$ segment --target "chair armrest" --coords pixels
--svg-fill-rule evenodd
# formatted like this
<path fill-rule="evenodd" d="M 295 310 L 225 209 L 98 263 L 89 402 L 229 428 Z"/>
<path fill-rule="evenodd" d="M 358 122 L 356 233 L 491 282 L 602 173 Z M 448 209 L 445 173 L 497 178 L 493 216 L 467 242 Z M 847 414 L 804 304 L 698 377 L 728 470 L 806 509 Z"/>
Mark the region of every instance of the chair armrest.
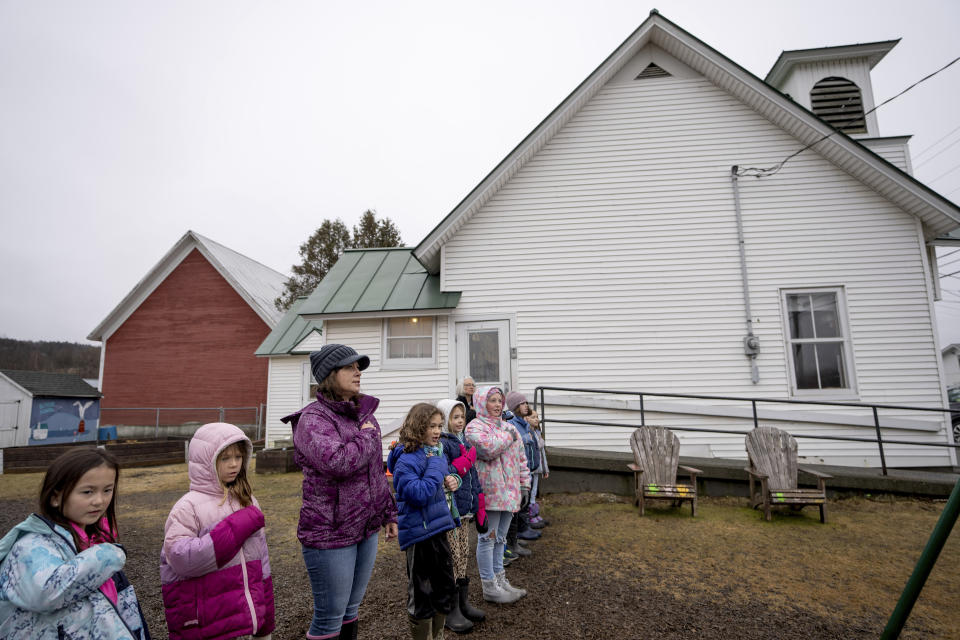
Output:
<path fill-rule="evenodd" d="M 798 465 L 798 470 L 807 473 L 816 477 L 825 479 L 834 477 L 832 475 L 817 471 L 805 466 Z"/>
<path fill-rule="evenodd" d="M 635 464 L 633 463 L 628 463 L 627 465 L 633 472 L 642 474 L 644 470 Z"/>
<path fill-rule="evenodd" d="M 682 465 L 678 465 L 678 469 L 685 471 L 687 473 L 694 475 L 698 475 L 703 473 L 703 471 L 698 469 Z"/>
<path fill-rule="evenodd" d="M 744 470 L 751 476 L 760 479 L 767 479 L 768 477 L 767 475 L 761 474 L 754 470 L 749 467 L 745 467 Z"/>

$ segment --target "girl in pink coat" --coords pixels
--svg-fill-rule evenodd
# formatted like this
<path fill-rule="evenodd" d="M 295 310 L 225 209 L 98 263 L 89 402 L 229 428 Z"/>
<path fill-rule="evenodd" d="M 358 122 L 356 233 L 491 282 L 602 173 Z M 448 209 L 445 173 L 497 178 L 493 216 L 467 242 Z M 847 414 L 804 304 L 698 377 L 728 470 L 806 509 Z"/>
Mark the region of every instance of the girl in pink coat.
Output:
<path fill-rule="evenodd" d="M 476 450 L 476 466 L 484 492 L 488 531 L 478 536 L 476 556 L 484 599 L 496 603 L 511 603 L 526 595 L 526 590 L 513 587 L 507 579 L 503 567 L 503 552 L 512 515 L 528 502 L 531 482 L 522 440 L 517 430 L 512 424 L 501 419 L 504 400 L 503 391 L 498 387 L 483 387 L 476 390 L 474 398 L 477 417 L 466 426 L 466 439 Z"/>
<path fill-rule="evenodd" d="M 199 428 L 189 444 L 189 465 L 190 491 L 175 504 L 166 522 L 160 569 L 163 598 L 170 639 L 175 640 L 221 640 L 244 637 L 269 638 L 274 627 L 274 604 L 271 573 L 264 530 L 264 518 L 246 477 L 252 450 L 251 442 L 238 427 L 225 423 L 210 423 Z"/>

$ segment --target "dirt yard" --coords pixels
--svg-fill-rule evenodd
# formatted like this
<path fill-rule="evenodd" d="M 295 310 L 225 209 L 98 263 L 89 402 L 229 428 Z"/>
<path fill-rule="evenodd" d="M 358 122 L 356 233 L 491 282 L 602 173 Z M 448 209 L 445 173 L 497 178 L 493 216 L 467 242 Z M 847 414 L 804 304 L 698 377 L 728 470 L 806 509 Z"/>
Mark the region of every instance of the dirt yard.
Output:
<path fill-rule="evenodd" d="M 769 524 L 739 499 L 703 499 L 696 519 L 689 518 L 689 510 L 652 509 L 641 519 L 627 499 L 603 494 L 551 495 L 545 502 L 544 514 L 552 521 L 541 540 L 529 544 L 535 555 L 515 562 L 507 571 L 513 584 L 529 589 L 530 595 L 514 605 L 481 604 L 478 578 L 470 583 L 474 602 L 486 609 L 489 618 L 468 637 L 481 639 L 742 638 L 878 638 L 945 503 L 935 501 L 863 497 L 830 502 L 827 525 L 821 525 L 813 508 L 800 514 L 777 513 Z M 121 538 L 130 553 L 126 570 L 138 592 L 155 638 L 166 638 L 157 565 L 164 521 L 170 507 L 186 489 L 186 465 L 123 470 L 119 492 Z M 278 622 L 275 640 L 303 638 L 312 612 L 311 596 L 296 537 L 300 490 L 300 473 L 253 477 L 255 492 L 264 507 L 275 582 Z M 960 639 L 960 533 L 954 530 L 901 637 Z M 374 574 L 360 612 L 362 639 L 406 638 L 404 560 L 395 542 L 382 542 Z M 40 474 L 0 476 L 0 527 L 4 532 L 34 509 Z"/>

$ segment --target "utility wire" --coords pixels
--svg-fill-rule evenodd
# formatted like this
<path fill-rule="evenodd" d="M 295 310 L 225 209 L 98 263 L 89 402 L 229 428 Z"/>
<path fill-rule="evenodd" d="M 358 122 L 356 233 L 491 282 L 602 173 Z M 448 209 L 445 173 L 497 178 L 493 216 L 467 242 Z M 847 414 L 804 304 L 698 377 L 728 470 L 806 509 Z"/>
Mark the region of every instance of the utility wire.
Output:
<path fill-rule="evenodd" d="M 950 169 L 943 173 L 939 176 L 933 179 L 928 181 L 929 183 L 933 183 L 951 173 L 957 169 L 960 168 L 960 164 L 957 164 Z"/>
<path fill-rule="evenodd" d="M 803 147 L 797 151 L 789 155 L 783 160 L 776 164 L 766 168 L 750 167 L 737 169 L 737 175 L 742 176 L 750 175 L 758 178 L 772 176 L 779 172 L 788 161 L 802 152 L 831 137 L 840 131 L 835 128 L 832 132 Z M 921 83 L 933 77 L 951 66 L 960 60 L 959 56 L 939 69 L 915 82 L 902 91 L 881 103 L 863 114 L 864 119 L 871 113 L 907 92 Z"/>
<path fill-rule="evenodd" d="M 934 159 L 960 142 L 960 137 L 936 153 L 914 167 L 916 169 L 924 165 L 930 161 Z"/>
<path fill-rule="evenodd" d="M 913 158 L 916 159 L 923 155 L 938 145 L 942 141 L 953 134 L 956 131 L 960 130 L 960 125 L 953 129 L 953 130 L 941 137 L 936 141 L 918 153 L 914 154 Z"/>

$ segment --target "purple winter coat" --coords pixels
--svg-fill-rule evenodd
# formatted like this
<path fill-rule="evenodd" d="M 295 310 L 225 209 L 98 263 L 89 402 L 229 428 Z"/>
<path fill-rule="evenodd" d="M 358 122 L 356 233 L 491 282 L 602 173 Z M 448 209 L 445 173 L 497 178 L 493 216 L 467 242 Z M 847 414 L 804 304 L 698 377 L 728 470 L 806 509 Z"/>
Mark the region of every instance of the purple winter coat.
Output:
<path fill-rule="evenodd" d="M 349 401 L 334 402 L 321 397 L 301 410 L 283 418 L 283 422 L 291 424 L 295 449 L 295 461 L 303 470 L 303 499 L 297 537 L 304 546 L 320 549 L 340 548 L 356 544 L 366 539 L 385 525 L 397 522 L 397 509 L 384 473 L 380 427 L 373 415 L 380 401 L 372 396 L 360 395 L 359 406 Z M 368 421 L 375 425 L 374 429 L 360 429 Z"/>

